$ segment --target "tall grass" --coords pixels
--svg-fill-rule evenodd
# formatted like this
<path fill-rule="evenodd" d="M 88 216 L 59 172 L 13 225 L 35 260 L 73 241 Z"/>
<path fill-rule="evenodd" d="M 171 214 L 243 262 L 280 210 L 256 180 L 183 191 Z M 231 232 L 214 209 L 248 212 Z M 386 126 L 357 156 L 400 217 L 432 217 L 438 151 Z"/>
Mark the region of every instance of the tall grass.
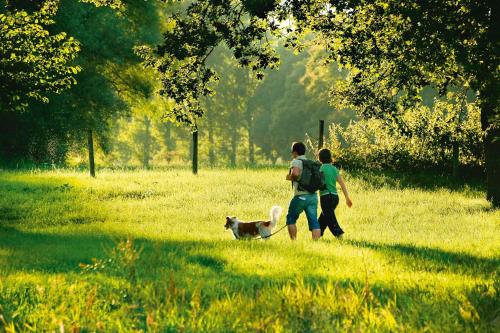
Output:
<path fill-rule="evenodd" d="M 225 215 L 235 215 L 246 220 L 266 218 L 271 205 L 278 204 L 286 208 L 290 197 L 290 186 L 284 179 L 285 169 L 203 171 L 195 177 L 186 170 L 177 169 L 162 171 L 104 171 L 91 180 L 85 174 L 70 171 L 0 172 L 0 326 L 3 331 L 40 331 L 263 332 L 466 331 L 497 331 L 499 327 L 498 275 L 500 240 L 500 212 L 489 207 L 479 186 L 455 183 L 450 186 L 443 180 L 378 173 L 345 174 L 355 205 L 349 210 L 342 199 L 337 215 L 346 234 L 341 242 L 328 234 L 318 242 L 311 241 L 304 216 L 299 219 L 299 239 L 291 243 L 285 229 L 267 241 L 233 241 L 230 233 L 223 230 Z M 285 224 L 282 216 L 278 226 Z"/>

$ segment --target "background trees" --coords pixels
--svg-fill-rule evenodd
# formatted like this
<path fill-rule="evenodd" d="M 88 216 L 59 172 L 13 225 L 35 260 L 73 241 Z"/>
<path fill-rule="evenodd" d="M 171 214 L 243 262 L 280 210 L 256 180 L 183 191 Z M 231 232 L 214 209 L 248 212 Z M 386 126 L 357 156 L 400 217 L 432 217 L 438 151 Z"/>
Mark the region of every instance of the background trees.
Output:
<path fill-rule="evenodd" d="M 322 42 L 331 50 L 329 58 L 353 69 L 346 88 L 339 92 L 366 117 L 375 117 L 398 122 L 403 111 L 418 104 L 423 87 L 434 87 L 442 94 L 451 89 L 471 88 L 478 93 L 478 104 L 481 110 L 481 123 L 484 141 L 485 164 L 487 177 L 488 197 L 496 206 L 500 205 L 500 154 L 500 125 L 498 121 L 500 100 L 500 57 L 500 36 L 497 28 L 499 8 L 498 2 L 488 0 L 478 1 L 372 1 L 335 3 L 335 8 L 311 20 L 303 20 L 296 14 L 298 24 L 304 29 L 312 26 L 319 34 Z M 312 13 L 306 5 L 295 5 L 294 10 L 303 15 Z M 325 2 L 317 1 L 317 5 L 324 8 Z M 405 126 L 400 126 L 401 132 L 406 132 Z"/>
<path fill-rule="evenodd" d="M 325 47 L 325 60 L 335 61 L 350 72 L 346 85 L 334 93 L 341 96 L 365 118 L 379 118 L 389 125 L 396 125 L 402 134 L 411 135 L 401 119 L 405 111 L 412 109 L 418 104 L 423 88 L 430 86 L 438 90 L 441 95 L 453 88 L 471 87 L 478 95 L 484 139 L 485 164 L 487 176 L 488 198 L 496 205 L 500 205 L 500 168 L 499 98 L 499 33 L 495 26 L 498 16 L 498 5 L 494 0 L 472 1 L 395 1 L 370 0 L 358 1 L 287 1 L 277 2 L 269 0 L 217 2 L 199 0 L 192 3 L 184 14 L 172 17 L 172 31 L 165 37 L 164 44 L 156 50 L 157 60 L 148 62 L 169 78 L 166 88 L 176 85 L 196 87 L 196 95 L 178 94 L 169 88 L 163 93 L 172 97 L 186 107 L 178 110 L 185 115 L 198 117 L 203 113 L 192 100 L 209 92 L 209 82 L 215 75 L 206 64 L 206 58 L 218 44 L 225 43 L 231 48 L 236 59 L 256 71 L 275 66 L 278 60 L 270 47 L 268 34 L 285 37 L 289 45 L 299 49 L 302 37 L 313 32 L 316 44 Z M 189 83 L 185 81 L 186 75 L 171 70 L 177 63 L 190 64 L 191 75 Z M 194 27 L 201 23 L 203 28 L 197 34 Z"/>
<path fill-rule="evenodd" d="M 132 76 L 122 79 L 122 75 L 141 62 L 132 49 L 137 45 L 157 41 L 160 36 L 160 16 L 165 7 L 161 2 L 91 1 L 61 0 L 33 2 L 9 1 L 5 4 L 6 12 L 1 16 L 10 23 L 2 25 L 1 38 L 9 43 L 2 43 L 2 52 L 9 52 L 9 57 L 2 57 L 2 98 L 0 145 L 0 159 L 10 163 L 22 160 L 53 163 L 65 161 L 69 148 L 84 147 L 89 133 L 93 133 L 101 147 L 106 150 L 111 122 L 126 114 L 130 108 L 125 98 L 125 90 L 137 95 L 142 86 Z M 50 24 L 53 37 L 43 28 Z M 6 109 L 10 105 L 15 105 L 19 110 Z M 18 50 L 16 55 L 7 48 Z"/>
<path fill-rule="evenodd" d="M 288 157 L 288 146 L 291 140 L 303 140 L 306 133 L 315 134 L 319 118 L 343 128 L 351 121 L 367 122 L 377 118 L 377 134 L 369 138 L 376 144 L 381 137 L 391 137 L 402 146 L 418 139 L 429 152 L 423 160 L 440 155 L 436 165 L 446 171 L 453 160 L 469 166 L 486 167 L 489 198 L 496 203 L 498 196 L 498 103 L 498 36 L 493 27 L 498 11 L 493 1 L 390 1 L 374 0 L 352 1 L 207 1 L 182 2 L 110 0 L 53 0 L 49 1 L 2 1 L 0 72 L 2 76 L 0 158 L 5 162 L 29 161 L 55 163 L 82 160 L 86 137 L 97 138 L 99 159 L 111 164 L 136 164 L 144 167 L 177 161 L 184 164 L 189 152 L 189 129 L 199 128 L 202 158 L 212 165 L 231 165 L 275 162 Z M 349 141 L 340 133 L 336 143 L 347 149 Z M 480 113 L 481 134 L 477 126 L 477 109 Z M 417 157 L 408 159 L 416 167 Z"/>

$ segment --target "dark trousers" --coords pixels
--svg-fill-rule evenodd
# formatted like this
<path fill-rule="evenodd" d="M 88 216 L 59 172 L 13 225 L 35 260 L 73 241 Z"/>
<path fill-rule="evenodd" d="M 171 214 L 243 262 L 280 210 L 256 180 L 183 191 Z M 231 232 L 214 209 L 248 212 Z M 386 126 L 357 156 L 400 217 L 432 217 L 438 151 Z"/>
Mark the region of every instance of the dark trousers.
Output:
<path fill-rule="evenodd" d="M 341 236 L 344 232 L 339 225 L 334 211 L 340 201 L 338 195 L 329 194 L 327 195 L 320 196 L 320 202 L 322 211 L 318 220 L 320 224 L 321 234 L 322 236 L 327 226 L 329 229 L 335 237 Z"/>

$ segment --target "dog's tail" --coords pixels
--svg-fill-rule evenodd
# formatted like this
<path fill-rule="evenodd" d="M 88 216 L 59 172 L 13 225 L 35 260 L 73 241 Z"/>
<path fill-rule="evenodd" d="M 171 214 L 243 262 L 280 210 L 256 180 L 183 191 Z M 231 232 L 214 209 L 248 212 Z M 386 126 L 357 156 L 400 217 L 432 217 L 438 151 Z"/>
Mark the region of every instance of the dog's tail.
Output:
<path fill-rule="evenodd" d="M 272 229 L 276 224 L 280 217 L 282 213 L 282 208 L 279 206 L 273 206 L 270 211 L 270 215 L 271 225 Z"/>

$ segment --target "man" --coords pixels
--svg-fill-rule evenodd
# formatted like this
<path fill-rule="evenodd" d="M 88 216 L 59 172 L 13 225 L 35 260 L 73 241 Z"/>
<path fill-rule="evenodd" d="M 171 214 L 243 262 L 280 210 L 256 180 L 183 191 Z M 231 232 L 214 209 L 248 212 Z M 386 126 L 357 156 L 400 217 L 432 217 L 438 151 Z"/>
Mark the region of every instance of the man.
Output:
<path fill-rule="evenodd" d="M 300 214 L 304 211 L 306 215 L 309 227 L 312 233 L 313 240 L 319 239 L 321 235 L 320 226 L 317 217 L 318 198 L 316 193 L 311 193 L 299 187 L 298 181 L 301 176 L 303 168 L 303 160 L 307 160 L 305 156 L 306 148 L 302 142 L 294 142 L 292 145 L 292 155 L 293 159 L 291 163 L 291 167 L 289 173 L 286 177 L 286 180 L 292 181 L 294 196 L 290 202 L 286 222 L 291 240 L 296 239 L 297 231 L 296 222 Z"/>

